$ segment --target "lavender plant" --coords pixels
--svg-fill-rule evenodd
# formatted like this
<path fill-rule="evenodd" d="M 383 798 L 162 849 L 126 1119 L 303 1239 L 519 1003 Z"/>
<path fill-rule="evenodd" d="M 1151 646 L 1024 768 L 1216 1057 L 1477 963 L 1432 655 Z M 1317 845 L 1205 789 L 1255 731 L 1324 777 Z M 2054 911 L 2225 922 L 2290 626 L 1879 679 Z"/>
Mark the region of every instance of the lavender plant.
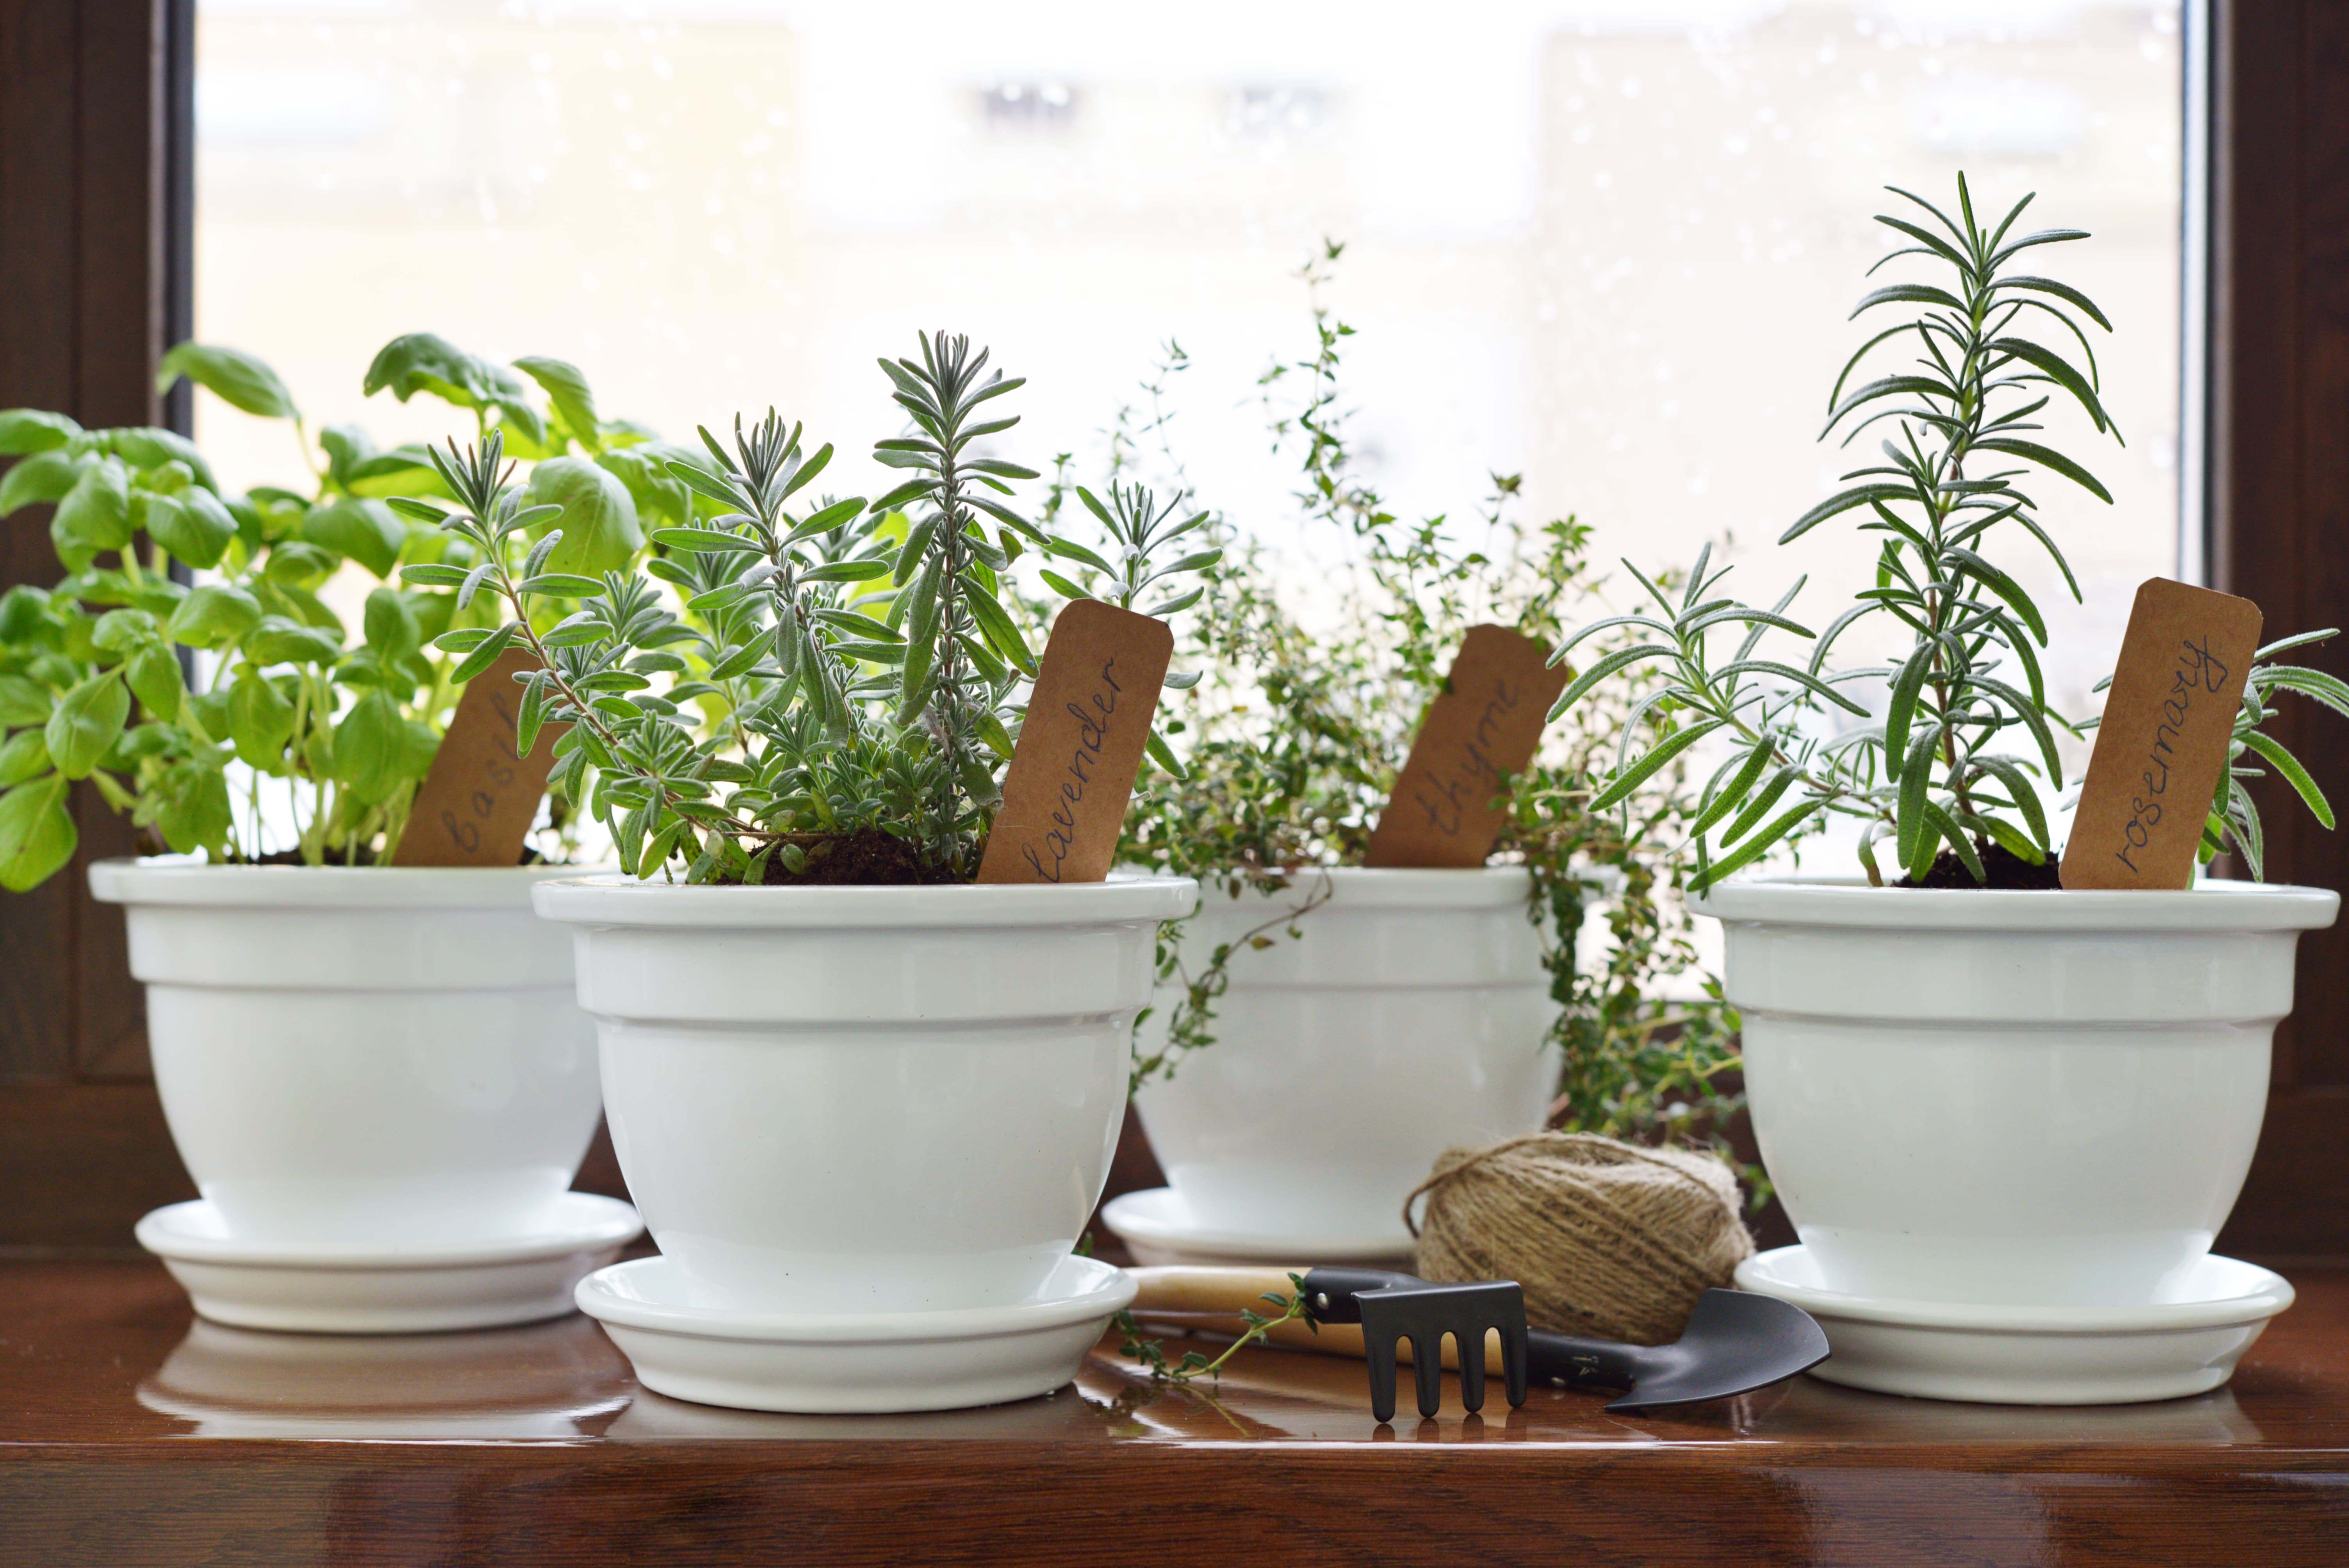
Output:
<path fill-rule="evenodd" d="M 1055 540 L 1010 504 L 1013 482 L 1039 476 L 976 445 L 1019 422 L 985 407 L 1024 384 L 987 370 L 988 352 L 940 333 L 922 336 L 920 356 L 881 362 L 911 431 L 877 443 L 877 459 L 913 476 L 874 501 L 810 494 L 833 449 L 803 449 L 802 430 L 771 412 L 725 443 L 703 429 L 704 452 L 668 459 L 667 475 L 691 493 L 689 513 L 649 536 L 657 554 L 643 573 L 607 571 L 598 580 L 558 569 L 564 536 L 552 510 L 513 486 L 496 429 L 468 451 L 433 455 L 456 509 L 413 497 L 395 504 L 467 542 L 480 562 L 470 570 L 421 566 L 409 578 L 503 604 L 498 624 L 443 636 L 462 677 L 481 673 L 511 645 L 526 648 L 537 667 L 522 679 L 516 745 L 527 752 L 546 725 L 559 725 L 556 779 L 610 830 L 624 871 L 701 882 L 925 882 L 966 881 L 975 874 L 1037 663 L 1019 624 L 1028 608 L 1004 575 L 1015 558 Z M 1155 552 L 1176 536 L 1159 530 L 1115 544 L 1143 583 L 1205 564 L 1198 555 L 1162 565 Z"/>

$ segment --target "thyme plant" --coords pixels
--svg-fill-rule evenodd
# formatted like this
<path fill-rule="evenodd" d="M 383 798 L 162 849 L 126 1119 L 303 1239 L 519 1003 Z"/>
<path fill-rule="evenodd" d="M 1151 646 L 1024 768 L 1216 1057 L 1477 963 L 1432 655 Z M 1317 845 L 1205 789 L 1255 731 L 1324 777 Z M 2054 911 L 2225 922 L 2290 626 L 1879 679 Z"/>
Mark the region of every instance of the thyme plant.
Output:
<path fill-rule="evenodd" d="M 1591 805 L 1613 808 L 1702 743 L 1726 744 L 1685 832 L 1701 891 L 1833 816 L 1857 820 L 1859 859 L 1872 884 L 1886 880 L 1876 849 L 1887 840 L 1906 879 L 2055 886 L 2044 791 L 2064 786 L 2056 733 L 2085 734 L 2049 704 L 2041 657 L 2049 637 L 2044 613 L 1995 553 L 2018 531 L 2052 559 L 2076 601 L 2081 591 L 2032 493 L 2050 475 L 2110 503 L 2112 495 L 2078 459 L 2034 437 L 2050 405 L 2084 415 L 2095 434 L 2119 437 L 2102 404 L 2089 327 L 2112 330 L 2100 308 L 2072 284 L 2016 269 L 2025 252 L 2088 237 L 2075 228 L 2014 232 L 2029 195 L 1992 223 L 1979 219 L 1961 174 L 1952 211 L 1894 188 L 1915 211 L 1877 217 L 1905 242 L 1876 264 L 1922 257 L 1932 274 L 1867 293 L 1852 314 L 1909 307 L 1853 354 L 1831 389 L 1825 431 L 1848 444 L 1879 426 L 1881 462 L 1863 466 L 1784 531 L 1782 544 L 1841 516 L 1878 537 L 1873 583 L 1816 633 L 1788 616 L 1802 581 L 1765 611 L 1723 593 L 1705 555 L 1678 593 L 1630 569 L 1653 608 L 1595 621 L 1558 645 L 1560 660 L 1592 637 L 1630 632 L 1636 640 L 1593 660 L 1564 691 L 1553 713 L 1568 712 L 1621 673 L 1650 667 L 1661 678 L 1624 727 L 1610 782 Z M 2306 772 L 2258 728 L 2264 692 L 2299 689 L 2349 712 L 2349 689 L 2316 672 L 2295 669 L 2255 676 L 2237 748 L 2270 758 L 2298 785 Z M 2205 859 L 2232 840 L 2257 863 L 2258 820 L 2236 780 L 2253 769 L 2222 777 L 2205 839 Z M 1870 618 L 1892 620 L 1906 647 L 1882 665 L 1830 671 L 1829 652 L 1848 629 Z M 1862 365 L 1887 345 L 1909 350 L 1910 362 L 1853 385 Z M 1809 644 L 1807 653 L 1768 657 L 1761 646 L 1773 632 Z M 1712 640 L 1723 632 L 1738 638 L 1730 658 L 1718 659 Z M 2302 792 L 2329 819 L 2312 782 Z M 1873 706 L 1854 692 L 1881 686 Z"/>
<path fill-rule="evenodd" d="M 360 626 L 347 627 L 317 591 L 346 565 L 387 580 L 398 562 L 439 562 L 460 578 L 474 561 L 466 542 L 406 527 L 382 498 L 431 476 L 421 447 L 380 451 L 355 424 L 312 431 L 282 379 L 259 357 L 233 349 L 186 342 L 161 360 L 159 385 L 188 377 L 248 415 L 288 422 L 310 474 L 306 485 L 224 491 L 197 448 L 171 430 L 144 428 L 87 430 L 59 413 L 0 411 L 0 455 L 17 458 L 0 482 L 0 517 L 38 502 L 55 504 L 50 533 L 65 576 L 54 587 L 12 586 L 0 605 L 0 887 L 24 892 L 68 861 L 78 839 L 67 798 L 81 779 L 165 848 L 235 862 L 276 858 L 308 864 L 390 858 L 464 677 L 429 642 L 467 618 L 455 594 L 382 584 L 367 592 Z M 536 484 L 560 476 L 574 448 L 604 459 L 647 439 L 638 427 L 602 424 L 576 368 L 549 358 L 516 362 L 552 396 L 555 413 L 541 414 L 520 377 L 426 334 L 387 345 L 376 366 L 434 370 L 397 395 L 427 389 L 475 411 L 479 425 L 529 431 Z M 628 492 L 614 480 L 615 496 L 581 494 L 574 481 L 548 516 L 564 518 L 585 563 L 616 565 L 631 552 L 635 516 Z M 275 844 L 264 833 L 264 799 L 292 837 Z"/>
<path fill-rule="evenodd" d="M 566 727 L 553 745 L 561 786 L 610 830 L 624 871 L 707 882 L 964 882 L 975 875 L 1036 664 L 1019 622 L 1030 613 L 1004 573 L 1028 547 L 1068 548 L 1009 505 L 1013 481 L 1039 477 L 974 445 L 1019 422 L 984 407 L 1024 384 L 987 370 L 988 354 L 960 336 L 924 335 L 919 357 L 881 362 L 912 432 L 878 442 L 877 459 L 913 476 L 874 502 L 811 493 L 833 449 L 803 449 L 802 430 L 771 412 L 726 443 L 702 429 L 703 452 L 668 459 L 666 470 L 692 498 L 678 525 L 654 529 L 645 572 L 605 571 L 599 580 L 558 570 L 561 528 L 523 542 L 556 518 L 512 483 L 498 430 L 468 450 L 433 454 L 455 510 L 413 497 L 395 504 L 468 543 L 479 565 L 413 569 L 411 582 L 451 587 L 464 605 L 485 591 L 504 611 L 493 626 L 461 629 L 439 640 L 469 677 L 516 645 L 538 665 L 522 680 L 516 745 L 526 752 L 549 723 Z M 1130 548 L 1143 580 L 1195 569 L 1199 557 L 1159 565 L 1163 530 Z"/>
<path fill-rule="evenodd" d="M 1565 614 L 1599 591 L 1585 564 L 1588 530 L 1569 519 L 1530 529 L 1515 516 L 1519 478 L 1495 474 L 1491 495 L 1472 520 L 1401 521 L 1363 473 L 1349 430 L 1342 355 L 1352 332 L 1326 301 L 1342 246 L 1330 243 L 1305 268 L 1313 329 L 1311 356 L 1270 369 L 1262 383 L 1276 444 L 1298 456 L 1297 508 L 1310 527 L 1348 542 L 1359 565 L 1340 577 L 1336 615 L 1309 630 L 1286 597 L 1295 590 L 1260 544 L 1237 542 L 1212 512 L 1201 530 L 1226 551 L 1204 574 L 1200 603 L 1178 650 L 1209 672 L 1167 715 L 1164 732 L 1185 771 L 1153 774 L 1138 792 L 1122 853 L 1130 861 L 1230 888 L 1288 889 L 1296 896 L 1255 930 L 1186 968 L 1178 927 L 1161 935 L 1161 980 L 1174 991 L 1163 1041 L 1137 1047 L 1133 1084 L 1176 1071 L 1189 1052 L 1213 1045 L 1216 1005 L 1247 953 L 1297 934 L 1329 892 L 1318 868 L 1360 862 L 1427 703 L 1438 693 L 1466 628 L 1494 620 L 1547 640 L 1562 635 Z M 1631 1137 L 1715 1137 L 1735 1109 L 1733 1021 L 1700 972 L 1673 870 L 1657 855 L 1658 838 L 1694 811 L 1680 770 L 1664 767 L 1643 779 L 1631 820 L 1589 808 L 1599 756 L 1644 688 L 1636 674 L 1608 683 L 1548 738 L 1537 763 L 1510 785 L 1510 816 L 1495 859 L 1531 867 L 1552 993 L 1561 1005 L 1561 1123 Z M 1110 434 L 1112 477 L 1153 470 L 1171 517 L 1190 511 L 1189 487 L 1169 436 L 1168 385 L 1189 363 L 1172 344 Z M 1601 908 L 1609 942 L 1603 961 L 1592 952 Z"/>

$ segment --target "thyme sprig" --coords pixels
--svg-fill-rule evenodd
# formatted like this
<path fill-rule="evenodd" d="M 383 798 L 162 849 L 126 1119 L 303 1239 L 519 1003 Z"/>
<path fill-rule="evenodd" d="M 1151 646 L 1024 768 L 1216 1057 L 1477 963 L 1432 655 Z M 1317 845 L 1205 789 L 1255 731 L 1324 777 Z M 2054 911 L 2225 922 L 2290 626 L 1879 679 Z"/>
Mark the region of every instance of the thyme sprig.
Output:
<path fill-rule="evenodd" d="M 1266 1292 L 1258 1299 L 1280 1310 L 1271 1315 L 1243 1307 L 1238 1314 L 1245 1331 L 1212 1359 L 1198 1351 L 1187 1351 L 1170 1362 L 1162 1341 L 1146 1336 L 1131 1311 L 1121 1310 L 1113 1320 L 1122 1336 L 1121 1354 L 1138 1362 L 1154 1382 L 1185 1384 L 1201 1379 L 1217 1380 L 1224 1367 L 1246 1348 L 1268 1339 L 1272 1330 L 1288 1322 L 1301 1321 L 1318 1334 L 1319 1326 L 1309 1313 L 1307 1294 L 1300 1275 L 1290 1272 L 1291 1293 Z"/>

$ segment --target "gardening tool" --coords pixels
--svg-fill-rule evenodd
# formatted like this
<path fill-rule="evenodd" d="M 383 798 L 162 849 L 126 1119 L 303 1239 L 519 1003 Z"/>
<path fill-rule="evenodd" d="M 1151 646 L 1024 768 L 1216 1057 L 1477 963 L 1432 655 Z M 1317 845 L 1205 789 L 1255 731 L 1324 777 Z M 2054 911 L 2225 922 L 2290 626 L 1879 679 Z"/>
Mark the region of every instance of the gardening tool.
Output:
<path fill-rule="evenodd" d="M 1399 1273 L 1357 1268 L 1316 1268 L 1302 1274 L 1310 1324 L 1283 1323 L 1269 1336 L 1281 1344 L 1368 1358 L 1373 1414 L 1384 1422 L 1395 1408 L 1397 1341 L 1408 1344 L 1422 1416 L 1433 1417 L 1441 1405 L 1440 1367 L 1459 1367 L 1465 1408 L 1480 1409 L 1488 1371 L 1504 1376 L 1513 1407 L 1522 1403 L 1529 1379 L 1561 1387 L 1630 1390 L 1606 1407 L 1610 1411 L 1637 1410 L 1724 1398 L 1776 1383 L 1816 1365 L 1829 1354 L 1825 1335 L 1806 1313 L 1775 1298 L 1717 1288 L 1704 1292 L 1678 1341 L 1646 1347 L 1525 1328 L 1521 1291 L 1513 1281 L 1438 1285 Z M 1287 1271 L 1257 1268 L 1163 1267 L 1131 1270 L 1141 1288 L 1132 1312 L 1153 1319 L 1232 1319 L 1268 1292 L 1286 1297 L 1293 1289 Z M 1500 1345 L 1480 1356 L 1457 1356 L 1459 1346 L 1483 1345 L 1486 1330 L 1498 1328 Z"/>

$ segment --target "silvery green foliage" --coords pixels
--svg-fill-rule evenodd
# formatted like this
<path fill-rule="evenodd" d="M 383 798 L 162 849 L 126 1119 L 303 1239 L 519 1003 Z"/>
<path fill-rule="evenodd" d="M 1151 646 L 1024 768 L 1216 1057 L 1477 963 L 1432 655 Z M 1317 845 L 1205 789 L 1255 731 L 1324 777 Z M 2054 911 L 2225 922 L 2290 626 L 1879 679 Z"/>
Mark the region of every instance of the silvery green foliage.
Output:
<path fill-rule="evenodd" d="M 457 511 L 413 500 L 399 504 L 472 543 L 483 563 L 457 585 L 463 602 L 487 587 L 511 608 L 502 624 L 443 639 L 470 679 L 512 645 L 527 647 L 540 667 L 523 678 L 516 744 L 527 752 L 545 724 L 568 726 L 554 744 L 558 787 L 583 792 L 630 873 L 753 883 L 808 871 L 812 851 L 870 831 L 896 843 L 908 880 L 964 881 L 975 872 L 1036 664 L 1020 624 L 1028 608 L 1003 575 L 1026 545 L 1050 542 L 1008 502 L 1030 470 L 971 449 L 1018 422 L 984 407 L 1023 384 L 986 371 L 988 353 L 943 334 L 924 335 L 919 357 L 881 362 L 912 432 L 879 442 L 875 456 L 914 476 L 874 502 L 811 494 L 833 449 L 802 451 L 802 431 L 772 414 L 724 444 L 704 430 L 705 453 L 669 459 L 667 473 L 692 497 L 677 526 L 654 529 L 647 571 L 584 577 L 555 569 L 561 528 L 523 543 L 556 516 L 512 486 L 495 431 L 471 451 L 434 457 Z"/>

